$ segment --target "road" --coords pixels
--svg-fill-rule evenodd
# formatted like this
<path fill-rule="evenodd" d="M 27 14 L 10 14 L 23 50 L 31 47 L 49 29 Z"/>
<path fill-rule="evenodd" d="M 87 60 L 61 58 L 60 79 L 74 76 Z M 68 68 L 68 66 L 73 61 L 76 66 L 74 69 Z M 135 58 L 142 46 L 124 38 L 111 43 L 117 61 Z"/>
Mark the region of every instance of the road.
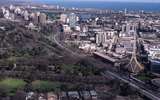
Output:
<path fill-rule="evenodd" d="M 130 78 L 127 76 L 122 75 L 109 71 L 104 72 L 106 73 L 102 73 L 103 76 L 108 77 L 108 75 L 112 76 L 112 77 L 121 81 L 128 84 L 129 85 L 137 90 L 138 90 L 138 92 L 144 95 L 150 99 L 153 100 L 160 100 L 160 98 L 159 91 L 152 90 L 151 88 L 141 83 L 136 81 L 131 78 Z"/>

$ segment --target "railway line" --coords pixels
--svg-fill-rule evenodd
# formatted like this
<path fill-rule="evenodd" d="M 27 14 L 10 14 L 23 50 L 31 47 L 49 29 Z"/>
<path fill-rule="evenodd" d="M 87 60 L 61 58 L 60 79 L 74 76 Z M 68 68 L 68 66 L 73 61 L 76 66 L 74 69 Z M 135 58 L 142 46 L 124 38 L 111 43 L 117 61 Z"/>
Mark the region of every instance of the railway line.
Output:
<path fill-rule="evenodd" d="M 160 91 L 159 91 L 152 87 L 150 87 L 145 84 L 141 82 L 139 82 L 135 80 L 131 77 L 126 77 L 128 76 L 120 74 L 113 72 L 109 71 L 105 71 L 107 72 L 101 74 L 104 76 L 108 76 L 109 75 L 113 77 L 111 78 L 117 79 L 123 82 L 128 84 L 130 86 L 134 88 L 140 93 L 148 98 L 152 100 L 160 100 Z"/>

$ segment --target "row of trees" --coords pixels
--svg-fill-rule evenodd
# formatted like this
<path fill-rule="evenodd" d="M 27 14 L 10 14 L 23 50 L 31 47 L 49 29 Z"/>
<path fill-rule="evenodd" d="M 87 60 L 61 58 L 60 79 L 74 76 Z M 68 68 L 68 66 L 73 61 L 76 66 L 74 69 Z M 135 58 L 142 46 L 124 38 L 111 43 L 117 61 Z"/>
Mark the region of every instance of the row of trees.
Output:
<path fill-rule="evenodd" d="M 47 81 L 36 80 L 31 82 L 27 82 L 23 80 L 17 79 L 8 78 L 6 79 L 2 79 L 0 82 L 0 97 L 13 96 L 17 93 L 17 91 L 31 92 L 32 91 L 40 93 L 55 92 L 57 93 L 61 91 L 76 91 L 89 90 L 93 89 L 93 85 L 89 85 L 80 83 L 75 84 L 67 83 L 63 83 Z"/>
<path fill-rule="evenodd" d="M 76 75 L 85 76 L 100 75 L 101 69 L 91 66 L 77 65 L 62 65 L 60 68 L 62 73 L 69 75 Z"/>

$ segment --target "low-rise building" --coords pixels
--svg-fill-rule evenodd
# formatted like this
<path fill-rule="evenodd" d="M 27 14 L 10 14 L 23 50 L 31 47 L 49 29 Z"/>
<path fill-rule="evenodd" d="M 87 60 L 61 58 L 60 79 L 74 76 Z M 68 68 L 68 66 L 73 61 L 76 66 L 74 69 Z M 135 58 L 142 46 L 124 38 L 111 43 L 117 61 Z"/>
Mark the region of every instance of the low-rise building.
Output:
<path fill-rule="evenodd" d="M 54 92 L 51 92 L 47 93 L 47 100 L 58 100 L 58 98 L 57 94 L 52 93 Z"/>

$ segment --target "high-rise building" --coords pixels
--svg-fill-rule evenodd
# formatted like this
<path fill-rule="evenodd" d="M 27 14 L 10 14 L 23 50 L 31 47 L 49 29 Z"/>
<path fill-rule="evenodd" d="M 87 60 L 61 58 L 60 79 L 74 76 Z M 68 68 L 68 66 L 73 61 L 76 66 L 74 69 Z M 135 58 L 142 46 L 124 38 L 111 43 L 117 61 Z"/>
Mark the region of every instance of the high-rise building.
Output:
<path fill-rule="evenodd" d="M 135 24 L 129 23 L 122 25 L 122 30 L 120 36 L 133 36 L 133 35 L 136 30 L 137 29 Z"/>
<path fill-rule="evenodd" d="M 81 30 L 83 30 L 81 31 L 85 33 L 88 32 L 88 27 L 86 26 L 82 26 Z"/>
<path fill-rule="evenodd" d="M 97 32 L 96 37 L 96 43 L 97 45 L 101 45 L 102 43 L 102 45 L 106 43 L 107 39 L 107 35 L 108 33 L 104 31 L 100 31 L 102 32 Z"/>
<path fill-rule="evenodd" d="M 124 11 L 125 15 L 127 14 L 127 10 L 126 7 Z"/>
<path fill-rule="evenodd" d="M 76 14 L 72 13 L 70 14 L 69 15 L 69 26 L 73 28 L 74 27 L 76 26 L 77 18 Z"/>
<path fill-rule="evenodd" d="M 109 40 L 113 38 L 114 34 L 116 33 L 116 31 L 109 29 L 108 30 L 104 30 L 97 32 L 96 33 L 96 43 L 97 45 L 101 45 L 106 46 L 106 44 Z"/>
<path fill-rule="evenodd" d="M 41 24 L 45 24 L 46 23 L 47 17 L 45 13 L 40 13 L 39 17 L 39 21 Z"/>
<path fill-rule="evenodd" d="M 1 7 L 3 15 L 4 14 L 6 13 L 6 9 L 3 7 Z"/>
<path fill-rule="evenodd" d="M 67 19 L 67 15 L 65 14 L 61 14 L 60 17 L 60 21 L 64 23 L 66 23 Z"/>
<path fill-rule="evenodd" d="M 67 25 L 63 25 L 63 30 L 65 33 L 70 32 L 71 32 L 71 30 L 69 26 Z"/>
<path fill-rule="evenodd" d="M 10 15 L 10 19 L 13 20 L 15 19 L 15 16 L 12 12 Z"/>
<path fill-rule="evenodd" d="M 14 11 L 16 14 L 21 14 L 22 12 L 20 8 L 18 7 L 16 7 Z"/>
<path fill-rule="evenodd" d="M 9 9 L 12 10 L 14 10 L 16 8 L 12 5 L 10 5 Z"/>
<path fill-rule="evenodd" d="M 32 19 L 34 24 L 38 24 L 39 22 L 39 20 L 40 12 L 39 12 L 32 14 Z"/>
<path fill-rule="evenodd" d="M 7 19 L 9 19 L 10 14 L 9 10 L 6 10 L 5 14 L 4 12 L 4 17 Z"/>
<path fill-rule="evenodd" d="M 30 13 L 30 15 L 29 16 L 31 20 L 35 20 L 34 19 L 36 15 L 35 13 Z"/>
<path fill-rule="evenodd" d="M 32 22 L 32 23 L 37 24 L 39 23 L 39 12 L 38 14 L 36 13 L 31 13 L 29 16 L 29 17 Z"/>
<path fill-rule="evenodd" d="M 24 18 L 25 20 L 29 20 L 29 15 L 28 11 L 24 11 Z"/>

